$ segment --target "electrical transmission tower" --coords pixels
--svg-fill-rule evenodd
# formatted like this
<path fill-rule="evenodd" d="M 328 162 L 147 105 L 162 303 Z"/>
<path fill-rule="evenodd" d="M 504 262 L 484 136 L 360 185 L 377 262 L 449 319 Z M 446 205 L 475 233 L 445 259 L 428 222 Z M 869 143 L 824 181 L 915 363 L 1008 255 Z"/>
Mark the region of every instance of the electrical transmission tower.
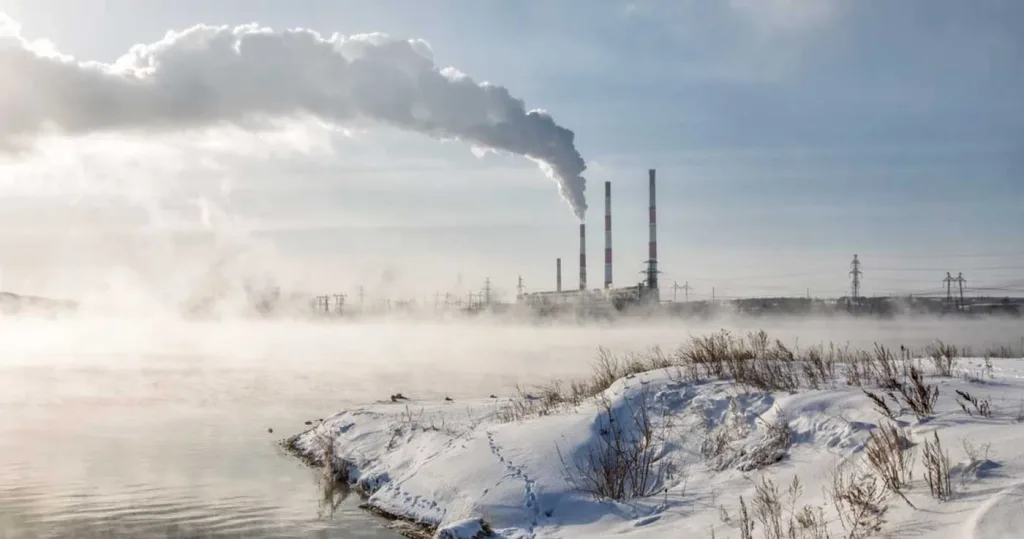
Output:
<path fill-rule="evenodd" d="M 955 279 L 951 275 L 948 271 L 946 275 L 942 282 L 946 285 L 947 291 L 946 301 L 947 307 L 952 305 L 953 301 L 952 300 L 951 286 Z"/>
<path fill-rule="evenodd" d="M 673 282 L 673 303 L 675 303 L 677 299 L 677 290 L 684 290 L 684 301 L 687 302 L 689 301 L 688 296 L 689 291 L 693 288 L 687 282 L 683 285 L 679 285 L 675 282 Z"/>
<path fill-rule="evenodd" d="M 342 314 L 346 296 L 345 294 L 334 294 L 334 298 L 335 312 L 338 314 Z"/>
<path fill-rule="evenodd" d="M 958 273 L 958 277 L 954 279 L 958 284 L 959 292 L 959 309 L 962 310 L 964 309 L 964 301 L 963 292 L 964 286 L 967 282 L 965 278 L 963 277 L 962 272 Z"/>
<path fill-rule="evenodd" d="M 852 276 L 851 291 L 852 300 L 856 302 L 860 296 L 861 280 L 863 273 L 860 269 L 861 264 L 856 253 L 851 264 L 851 268 L 850 275 Z"/>

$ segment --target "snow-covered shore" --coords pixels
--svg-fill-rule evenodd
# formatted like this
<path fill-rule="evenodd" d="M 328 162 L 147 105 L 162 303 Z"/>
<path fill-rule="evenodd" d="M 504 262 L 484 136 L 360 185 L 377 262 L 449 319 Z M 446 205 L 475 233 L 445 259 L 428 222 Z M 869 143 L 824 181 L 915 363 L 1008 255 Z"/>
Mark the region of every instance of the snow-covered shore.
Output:
<path fill-rule="evenodd" d="M 1024 359 L 996 359 L 986 368 L 983 359 L 962 359 L 953 378 L 929 375 L 926 381 L 940 389 L 934 411 L 922 419 L 891 401 L 897 420 L 886 419 L 861 388 L 840 383 L 792 392 L 747 390 L 725 380 L 692 381 L 675 366 L 628 376 L 615 382 L 596 398 L 552 407 L 526 405 L 528 413 L 516 413 L 517 406 L 542 397 L 524 396 L 441 402 L 383 402 L 346 410 L 288 441 L 290 448 L 313 461 L 322 461 L 326 443 L 331 443 L 336 460 L 373 510 L 421 525 L 425 534 L 453 538 L 494 536 L 514 538 L 551 537 L 742 537 L 741 496 L 750 510 L 765 476 L 782 491 L 784 520 L 805 507 L 818 515 L 832 538 L 850 536 L 834 501 L 834 472 L 852 465 L 866 470 L 865 448 L 871 434 L 885 424 L 905 427 L 914 447 L 913 473 L 899 495 L 886 496 L 880 536 L 931 538 L 1013 539 L 1024 534 Z M 587 472 L 596 457 L 607 452 L 610 439 L 621 432 L 632 441 L 646 428 L 654 472 L 642 479 L 644 496 L 615 501 L 589 494 Z M 940 502 L 930 495 L 923 460 L 924 443 L 936 432 L 950 461 L 953 498 Z M 991 405 L 989 418 L 978 414 L 956 389 Z M 754 537 L 768 537 L 766 527 L 752 515 Z M 792 501 L 787 490 L 798 477 L 801 493 Z M 781 449 L 773 442 L 781 425 L 787 433 Z"/>

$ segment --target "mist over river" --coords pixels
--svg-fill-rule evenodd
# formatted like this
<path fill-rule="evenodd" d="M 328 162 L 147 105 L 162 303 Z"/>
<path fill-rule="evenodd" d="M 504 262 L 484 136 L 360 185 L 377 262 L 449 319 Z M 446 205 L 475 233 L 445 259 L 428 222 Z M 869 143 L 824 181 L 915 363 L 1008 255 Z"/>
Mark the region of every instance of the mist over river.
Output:
<path fill-rule="evenodd" d="M 277 447 L 278 440 L 305 429 L 304 421 L 319 419 L 352 405 L 383 399 L 398 391 L 414 399 L 470 398 L 510 392 L 516 386 L 588 374 L 599 345 L 617 352 L 638 351 L 657 345 L 668 351 L 693 335 L 725 328 L 740 332 L 762 328 L 787 343 L 802 346 L 831 342 L 870 347 L 873 342 L 918 347 L 938 338 L 960 345 L 1018 347 L 1023 331 L 1017 320 L 881 320 L 731 319 L 696 324 L 675 320 L 650 320 L 591 325 L 569 322 L 546 324 L 488 319 L 443 322 L 266 320 L 185 321 L 173 317 L 104 316 L 81 314 L 53 318 L 0 316 L 0 537 L 396 537 L 380 520 L 357 509 L 357 500 L 346 501 L 332 517 L 324 513 L 315 473 Z"/>

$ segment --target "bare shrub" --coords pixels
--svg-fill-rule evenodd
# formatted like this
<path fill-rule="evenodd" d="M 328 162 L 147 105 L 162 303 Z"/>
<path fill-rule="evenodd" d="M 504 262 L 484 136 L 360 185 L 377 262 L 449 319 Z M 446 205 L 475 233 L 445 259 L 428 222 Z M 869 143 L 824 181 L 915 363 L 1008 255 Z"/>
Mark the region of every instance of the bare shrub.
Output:
<path fill-rule="evenodd" d="M 986 359 L 991 358 L 998 358 L 1002 359 L 1015 358 L 1021 357 L 1018 353 L 1014 351 L 1012 347 L 1007 345 L 1002 345 L 998 346 L 992 346 L 986 349 L 984 355 Z"/>
<path fill-rule="evenodd" d="M 896 419 L 896 412 L 893 411 L 886 402 L 884 395 L 881 395 L 862 388 L 863 393 L 871 400 L 876 410 L 889 419 L 894 420 Z"/>
<path fill-rule="evenodd" d="M 880 427 L 877 431 L 872 431 L 865 447 L 865 453 L 869 464 L 876 475 L 891 492 L 901 497 L 910 504 L 903 493 L 903 489 L 908 486 L 912 478 L 913 459 L 914 455 L 913 446 L 905 429 L 899 428 L 892 424 Z"/>
<path fill-rule="evenodd" d="M 828 526 L 828 522 L 825 518 L 823 508 L 805 505 L 800 511 L 796 513 L 794 518 L 798 537 L 805 539 L 829 539 Z M 791 532 L 790 537 L 794 537 Z"/>
<path fill-rule="evenodd" d="M 653 495 L 660 489 L 665 477 L 670 471 L 671 464 L 659 457 L 664 438 L 653 425 L 648 412 L 645 396 L 640 396 L 638 408 L 625 405 L 629 421 L 623 425 L 624 414 L 617 414 L 608 398 L 601 399 L 603 410 L 599 418 L 600 430 L 596 446 L 591 446 L 584 455 L 577 457 L 570 465 L 558 449 L 566 481 L 571 487 L 599 498 L 618 500 L 625 500 Z"/>
<path fill-rule="evenodd" d="M 738 462 L 737 469 L 744 472 L 765 468 L 781 461 L 786 457 L 791 446 L 791 432 L 788 419 L 784 411 L 780 410 L 774 422 L 766 424 L 766 431 L 763 437 L 748 448 L 744 448 L 738 456 Z"/>
<path fill-rule="evenodd" d="M 755 357 L 754 352 L 746 347 L 743 343 L 734 338 L 728 330 L 722 330 L 716 333 L 702 337 L 698 336 L 692 337 L 689 345 L 682 353 L 684 359 L 689 362 L 701 366 L 704 370 L 704 375 L 711 378 L 722 379 L 728 376 L 727 366 L 743 362 Z"/>
<path fill-rule="evenodd" d="M 909 381 L 897 385 L 898 393 L 904 405 L 915 413 L 919 419 L 924 419 L 932 414 L 939 395 L 938 386 L 926 384 L 921 370 L 912 365 L 909 370 Z"/>
<path fill-rule="evenodd" d="M 754 517 L 761 525 L 763 531 L 762 535 L 766 539 L 783 539 L 783 507 L 779 487 L 769 478 L 763 476 L 760 482 L 755 485 L 755 493 L 752 504 Z"/>
<path fill-rule="evenodd" d="M 959 469 L 960 481 L 963 485 L 971 474 L 975 474 L 987 463 L 991 463 L 990 457 L 991 449 L 991 443 L 987 443 L 983 444 L 979 447 L 974 445 L 969 439 L 963 438 L 962 445 L 968 461 L 963 465 L 955 467 Z"/>
<path fill-rule="evenodd" d="M 731 445 L 733 441 L 730 433 L 727 429 L 720 428 L 707 431 L 701 445 L 700 450 L 702 458 L 708 463 L 709 467 L 716 471 L 724 470 L 732 461 L 733 451 Z"/>
<path fill-rule="evenodd" d="M 901 369 L 896 356 L 891 349 L 875 342 L 873 353 L 870 357 L 869 364 L 871 367 L 871 374 L 876 384 L 885 389 L 893 389 L 900 383 L 899 381 L 905 374 L 905 369 Z"/>
<path fill-rule="evenodd" d="M 926 348 L 926 353 L 936 369 L 936 373 L 940 376 L 947 377 L 952 377 L 957 363 L 960 356 L 960 352 L 956 346 L 944 343 L 940 340 Z"/>
<path fill-rule="evenodd" d="M 730 400 L 728 407 L 726 419 L 716 427 L 712 428 L 706 424 L 706 433 L 701 445 L 701 454 L 711 469 L 719 472 L 732 466 L 741 453 L 733 447 L 733 443 L 746 437 L 749 433 L 749 426 L 743 421 L 741 412 L 735 400 Z"/>
<path fill-rule="evenodd" d="M 826 387 L 835 388 L 835 383 L 836 379 L 834 346 L 827 354 L 822 346 L 809 348 L 801 358 L 801 362 L 804 378 L 808 387 L 812 389 L 818 389 L 821 387 Z"/>
<path fill-rule="evenodd" d="M 534 396 L 526 392 L 524 389 L 517 385 L 515 393 L 510 397 L 508 401 L 498 407 L 495 413 L 495 418 L 500 422 L 507 423 L 521 421 L 534 416 L 537 409 Z"/>
<path fill-rule="evenodd" d="M 752 505 L 753 516 L 763 529 L 762 536 L 766 539 L 825 539 L 829 538 L 827 522 L 822 508 L 808 505 L 800 506 L 799 501 L 802 494 L 802 486 L 798 477 L 794 476 L 787 489 L 784 496 L 774 481 L 764 475 L 760 482 L 755 484 L 755 493 Z"/>
<path fill-rule="evenodd" d="M 597 357 L 593 366 L 593 372 L 590 384 L 592 388 L 608 388 L 617 380 L 623 376 L 625 370 L 619 358 L 610 352 L 607 348 L 599 347 Z"/>
<path fill-rule="evenodd" d="M 962 440 L 962 445 L 969 462 L 980 462 L 989 460 L 991 449 L 991 443 L 987 443 L 983 444 L 979 447 L 975 446 L 971 441 L 966 438 Z"/>
<path fill-rule="evenodd" d="M 332 518 L 337 509 L 350 493 L 350 466 L 348 462 L 338 458 L 336 451 L 335 437 L 326 432 L 319 432 L 314 437 L 315 454 L 319 456 L 319 462 L 321 470 L 318 480 L 321 496 L 318 505 L 318 511 L 321 518 Z"/>
<path fill-rule="evenodd" d="M 692 383 L 696 383 L 701 380 L 702 374 L 700 365 L 688 359 L 685 346 L 680 346 L 677 350 L 674 355 L 676 366 L 676 376 L 673 378 L 677 381 L 686 381 Z"/>
<path fill-rule="evenodd" d="M 957 389 L 955 391 L 957 395 L 956 400 L 965 413 L 971 416 L 977 415 L 981 417 L 987 418 L 991 417 L 992 413 L 991 402 L 987 399 L 979 399 L 965 391 Z"/>
<path fill-rule="evenodd" d="M 740 504 L 740 518 L 739 523 L 741 539 L 753 539 L 754 522 L 749 515 L 745 501 L 741 495 L 739 502 Z"/>
<path fill-rule="evenodd" d="M 833 503 L 842 526 L 847 533 L 847 539 L 861 539 L 877 534 L 885 523 L 885 516 L 888 510 L 888 490 L 879 478 L 870 473 L 854 469 L 848 470 L 837 468 L 833 471 L 832 484 L 826 493 Z"/>
<path fill-rule="evenodd" d="M 953 494 L 952 485 L 950 480 L 949 461 L 948 454 L 943 452 L 937 432 L 933 432 L 933 440 L 925 440 L 923 456 L 926 472 L 926 479 L 932 496 L 941 501 L 951 500 Z"/>
<path fill-rule="evenodd" d="M 848 385 L 860 387 L 873 383 L 873 370 L 870 357 L 865 353 L 861 351 L 850 352 L 847 347 L 844 375 Z"/>
<path fill-rule="evenodd" d="M 801 387 L 800 366 L 794 353 L 780 341 L 776 340 L 770 345 L 755 359 L 749 362 L 745 374 L 745 379 L 737 378 L 738 382 L 764 391 L 780 391 L 795 392 Z"/>

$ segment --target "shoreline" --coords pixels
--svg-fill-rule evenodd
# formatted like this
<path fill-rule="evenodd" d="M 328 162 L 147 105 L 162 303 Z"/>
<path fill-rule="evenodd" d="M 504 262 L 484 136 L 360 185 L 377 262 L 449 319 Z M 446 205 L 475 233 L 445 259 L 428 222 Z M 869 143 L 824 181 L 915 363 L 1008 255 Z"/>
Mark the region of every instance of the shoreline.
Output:
<path fill-rule="evenodd" d="M 789 351 L 762 338 L 760 353 L 741 358 L 686 363 L 662 356 L 601 357 L 591 387 L 568 382 L 504 397 L 456 401 L 386 401 L 347 409 L 281 442 L 288 452 L 314 468 L 324 468 L 324 451 L 317 444 L 326 439 L 342 479 L 362 501 L 360 508 L 398 524 L 393 530 L 411 538 L 475 539 L 488 536 L 530 538 L 548 535 L 670 537 L 685 529 L 698 535 L 735 536 L 736 500 L 756 501 L 755 476 L 772 484 L 807 483 L 806 508 L 828 508 L 825 478 L 840 472 L 834 459 L 854 463 L 863 473 L 865 449 L 888 428 L 895 428 L 920 448 L 939 435 L 964 495 L 936 505 L 921 479 L 909 481 L 899 496 L 936 515 L 939 531 L 965 524 L 956 518 L 975 518 L 980 526 L 993 526 L 981 516 L 982 493 L 1016 488 L 1009 479 L 1024 476 L 1024 451 L 1015 448 L 1024 432 L 1024 399 L 1016 405 L 1024 386 L 1024 359 L 964 358 L 948 347 L 949 358 L 932 360 L 900 351 L 844 352 L 843 361 L 807 369 L 809 355 L 785 356 Z M 648 471 L 640 485 L 611 491 L 586 467 L 604 457 L 610 439 L 638 440 L 647 431 Z M 887 384 L 881 377 L 884 371 L 921 372 L 921 385 L 935 389 L 934 410 L 915 412 L 893 395 L 887 419 L 866 395 Z M 921 514 L 890 496 L 885 504 L 892 527 L 914 521 Z M 750 373 L 711 375 L 716 369 L 755 369 Z M 835 515 L 820 524 L 840 533 Z M 926 477 L 921 461 L 912 477 Z M 940 372 L 943 361 L 949 361 L 950 372 Z M 969 453 L 985 446 L 985 457 Z M 989 460 L 988 447 L 1000 460 Z M 975 408 L 962 395 L 973 396 Z M 712 452 L 709 441 L 721 442 Z M 998 475 L 987 472 L 1005 467 Z"/>
<path fill-rule="evenodd" d="M 409 519 L 376 506 L 369 502 L 372 492 L 367 491 L 362 484 L 355 482 L 346 486 L 360 498 L 359 508 L 382 519 L 399 525 L 386 528 L 410 539 L 431 539 L 437 531 L 437 526 L 432 526 Z M 303 436 L 312 433 L 316 427 L 311 428 L 278 442 L 280 446 L 291 456 L 298 459 L 304 464 L 313 469 L 323 471 L 324 463 L 309 452 L 299 447 L 298 442 Z M 355 468 L 358 475 L 358 468 L 350 461 L 342 459 L 337 463 L 349 469 Z"/>

